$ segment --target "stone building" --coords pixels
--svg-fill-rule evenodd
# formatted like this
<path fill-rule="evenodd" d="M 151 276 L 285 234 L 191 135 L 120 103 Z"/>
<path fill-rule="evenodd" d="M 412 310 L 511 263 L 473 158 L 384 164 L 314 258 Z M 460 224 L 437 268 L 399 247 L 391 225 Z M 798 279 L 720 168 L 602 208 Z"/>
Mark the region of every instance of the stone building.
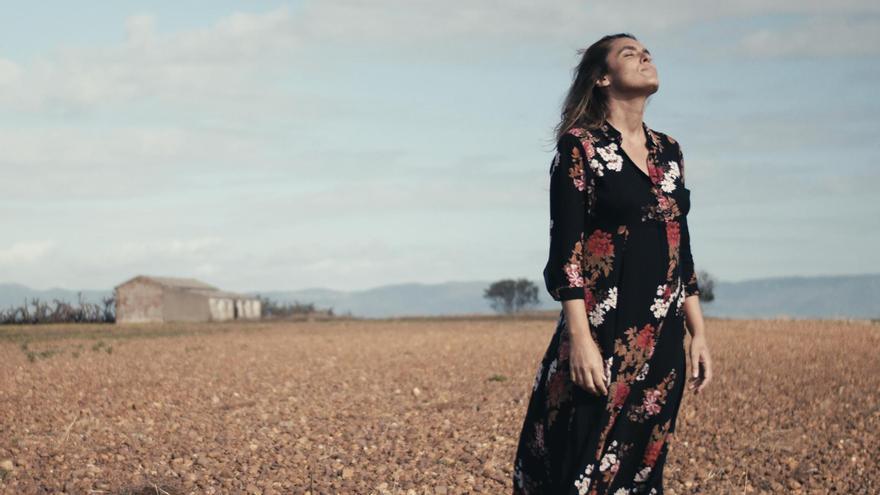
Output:
<path fill-rule="evenodd" d="M 261 304 L 259 298 L 221 290 L 206 283 L 190 278 L 161 277 L 140 275 L 114 287 L 116 306 L 116 323 L 125 323 L 187 321 L 204 321 L 255 320 L 261 317 Z"/>

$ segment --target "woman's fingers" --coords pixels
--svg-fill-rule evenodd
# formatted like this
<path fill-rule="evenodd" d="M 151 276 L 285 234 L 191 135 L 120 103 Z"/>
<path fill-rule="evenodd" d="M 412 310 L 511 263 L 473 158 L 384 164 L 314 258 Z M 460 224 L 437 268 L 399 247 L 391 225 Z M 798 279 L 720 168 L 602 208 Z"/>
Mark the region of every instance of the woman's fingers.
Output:
<path fill-rule="evenodd" d="M 697 389 L 698 385 L 702 382 L 702 378 L 701 374 L 702 370 L 702 361 L 701 356 L 699 352 L 693 352 L 691 358 L 692 375 L 689 386 L 691 390 Z"/>
<path fill-rule="evenodd" d="M 698 387 L 697 392 L 702 391 L 706 386 L 712 378 L 712 371 L 711 362 L 707 355 L 701 363 L 702 367 L 702 378 Z"/>
<path fill-rule="evenodd" d="M 573 381 L 575 385 L 581 388 L 585 389 L 586 387 L 585 375 L 582 369 L 578 368 L 573 368 Z"/>
<path fill-rule="evenodd" d="M 594 385 L 592 376 L 590 373 L 586 373 L 584 376 L 585 385 L 585 389 L 592 394 L 596 395 L 596 390 L 595 385 Z"/>
<path fill-rule="evenodd" d="M 706 380 L 706 366 L 705 361 L 701 360 L 698 366 L 700 370 L 700 374 L 699 376 L 695 393 L 699 394 L 705 386 Z"/>
<path fill-rule="evenodd" d="M 698 394 L 704 389 L 712 377 L 712 370 L 711 361 L 707 353 L 701 351 L 693 361 L 694 373 L 689 389 L 695 389 L 695 393 Z"/>
<path fill-rule="evenodd" d="M 592 377 L 593 381 L 596 385 L 596 390 L 602 394 L 600 395 L 607 395 L 607 389 L 605 383 L 605 379 L 603 370 L 594 368 L 592 371 Z"/>

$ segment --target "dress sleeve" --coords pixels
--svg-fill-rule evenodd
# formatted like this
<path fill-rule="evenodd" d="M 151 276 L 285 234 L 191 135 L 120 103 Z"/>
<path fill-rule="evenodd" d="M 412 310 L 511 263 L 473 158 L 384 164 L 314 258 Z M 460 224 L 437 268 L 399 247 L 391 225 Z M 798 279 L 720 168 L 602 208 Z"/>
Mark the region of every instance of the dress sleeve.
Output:
<path fill-rule="evenodd" d="M 584 280 L 583 259 L 585 223 L 588 217 L 587 206 L 587 181 L 592 170 L 584 166 L 584 149 L 579 139 L 571 134 L 564 134 L 557 144 L 557 150 L 550 167 L 550 242 L 549 255 L 543 273 L 546 289 L 555 301 L 584 298 Z"/>
<path fill-rule="evenodd" d="M 692 295 L 700 295 L 700 290 L 694 265 L 690 242 L 690 238 L 686 214 L 680 218 L 680 254 L 681 272 L 682 280 L 685 285 L 684 289 L 685 297 Z M 678 162 L 681 174 L 682 186 L 684 186 L 684 164 L 683 155 L 680 145 L 678 145 Z"/>

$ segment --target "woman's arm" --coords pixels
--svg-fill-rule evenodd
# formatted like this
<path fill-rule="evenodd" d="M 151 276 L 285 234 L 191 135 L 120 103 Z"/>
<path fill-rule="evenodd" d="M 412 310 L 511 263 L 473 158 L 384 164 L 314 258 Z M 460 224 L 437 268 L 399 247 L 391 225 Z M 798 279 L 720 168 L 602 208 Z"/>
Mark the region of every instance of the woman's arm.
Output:
<path fill-rule="evenodd" d="M 550 166 L 550 244 L 549 255 L 543 271 L 546 289 L 555 301 L 564 301 L 577 299 L 583 301 L 584 295 L 584 286 L 583 259 L 585 224 L 587 212 L 586 191 L 589 169 L 584 167 L 584 151 L 579 139 L 570 134 L 564 134 L 557 144 L 557 151 Z"/>
<path fill-rule="evenodd" d="M 608 377 L 604 376 L 603 359 L 597 343 L 592 339 L 584 298 L 587 282 L 584 272 L 585 231 L 588 219 L 587 190 L 592 171 L 585 164 L 585 151 L 579 139 L 572 134 L 566 134 L 558 141 L 556 154 L 551 165 L 550 176 L 550 213 L 551 219 L 549 256 L 543 272 L 546 288 L 555 301 L 561 301 L 571 343 L 569 359 L 571 378 L 574 383 L 593 394 L 607 394 Z"/>
<path fill-rule="evenodd" d="M 692 255 L 689 229 L 687 219 L 687 214 L 680 217 L 680 252 L 681 276 L 684 287 L 684 308 L 688 330 L 693 335 L 697 332 L 703 333 L 704 324 L 698 297 L 700 293 L 700 289 Z M 682 187 L 685 187 L 685 170 L 683 154 L 680 143 L 676 142 L 678 164 L 681 176 Z"/>
<path fill-rule="evenodd" d="M 699 300 L 700 290 L 694 266 L 687 220 L 687 215 L 682 215 L 680 222 L 680 257 L 682 281 L 684 285 L 684 301 L 683 308 L 685 315 L 687 329 L 690 334 L 691 382 L 689 388 L 700 394 L 712 378 L 712 364 L 706 337 L 705 324 Z M 682 183 L 684 187 L 684 165 L 683 154 L 679 143 L 678 148 L 678 157 Z"/>
<path fill-rule="evenodd" d="M 702 333 L 704 328 L 704 323 L 699 300 L 700 290 L 692 256 L 690 244 L 690 237 L 687 222 L 687 215 L 681 217 L 680 224 L 680 257 L 682 281 L 684 285 L 684 309 L 686 316 L 687 327 L 692 336 L 699 332 Z"/>

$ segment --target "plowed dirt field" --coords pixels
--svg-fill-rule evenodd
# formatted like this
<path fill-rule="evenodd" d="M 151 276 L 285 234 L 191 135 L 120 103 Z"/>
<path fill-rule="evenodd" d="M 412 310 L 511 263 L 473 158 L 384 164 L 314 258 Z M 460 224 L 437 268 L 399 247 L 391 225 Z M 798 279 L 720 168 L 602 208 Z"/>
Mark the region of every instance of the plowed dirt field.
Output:
<path fill-rule="evenodd" d="M 0 327 L 0 494 L 52 493 L 173 494 L 183 493 L 406 494 L 509 494 L 512 482 L 512 460 L 534 374 L 555 326 L 556 313 L 523 319 L 473 318 L 160 325 L 125 327 L 94 325 Z M 708 338 L 714 361 L 715 379 L 701 396 L 686 392 L 666 470 L 667 494 L 802 493 L 880 494 L 880 356 L 880 325 L 866 322 L 816 321 L 747 321 L 707 319 Z"/>

